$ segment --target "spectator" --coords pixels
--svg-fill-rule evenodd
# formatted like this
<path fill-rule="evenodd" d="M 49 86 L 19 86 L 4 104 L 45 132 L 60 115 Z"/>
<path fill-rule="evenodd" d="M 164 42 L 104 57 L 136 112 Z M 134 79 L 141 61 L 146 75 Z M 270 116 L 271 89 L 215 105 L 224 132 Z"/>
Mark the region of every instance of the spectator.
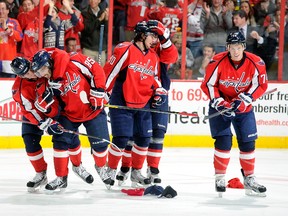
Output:
<path fill-rule="evenodd" d="M 21 27 L 23 31 L 23 40 L 19 43 L 18 44 L 19 51 L 25 58 L 30 59 L 38 49 L 38 44 L 39 18 L 38 20 L 39 7 L 34 5 L 34 2 L 31 0 L 23 0 L 21 9 L 22 7 L 22 12 L 20 12 L 17 18 Z"/>
<path fill-rule="evenodd" d="M 78 9 L 76 10 L 69 11 L 69 8 L 71 8 L 72 9 L 74 5 L 74 0 L 63 0 L 63 3 L 59 10 L 59 11 L 58 15 L 61 20 L 71 20 L 72 16 L 72 14 L 75 14 L 78 20 L 78 21 L 75 26 L 71 27 L 73 28 L 68 28 L 65 32 L 65 39 L 72 37 L 73 37 L 76 39 L 77 45 L 76 50 L 77 48 L 77 52 L 81 52 L 80 40 L 80 36 L 79 35 L 84 28 L 83 18 L 80 11 Z M 67 6 L 68 4 L 69 6 L 68 8 Z"/>
<path fill-rule="evenodd" d="M 182 52 L 182 33 L 180 32 L 178 32 L 173 35 L 172 40 L 178 51 L 178 61 L 174 64 L 170 65 L 170 67 L 168 71 L 171 79 L 180 79 L 181 75 L 181 70 Z M 192 53 L 190 49 L 188 48 L 186 48 L 186 62 L 185 79 L 192 79 L 192 72 L 191 68 L 194 62 L 194 58 Z"/>
<path fill-rule="evenodd" d="M 126 17 L 125 36 L 125 41 L 130 41 L 134 38 L 135 34 L 134 29 L 137 23 L 141 21 L 147 20 L 147 16 L 149 11 L 149 6 L 150 6 L 147 0 L 118 0 L 119 3 L 125 6 L 126 6 Z"/>
<path fill-rule="evenodd" d="M 0 66 L 1 70 L 0 73 L 0 77 L 15 77 L 15 75 L 11 68 L 10 64 L 12 60 L 16 57 L 17 42 L 21 41 L 23 37 L 21 28 L 18 21 L 16 19 L 10 18 L 8 16 L 9 12 L 8 3 L 4 0 L 0 0 L 0 51 L 1 49 L 0 56 Z"/>
<path fill-rule="evenodd" d="M 255 19 L 254 14 L 254 10 L 250 4 L 248 0 L 243 0 L 245 1 L 241 1 L 240 8 L 241 10 L 245 11 L 248 16 L 247 20 L 247 24 L 251 26 L 255 26 L 257 25 Z"/>
<path fill-rule="evenodd" d="M 19 0 L 6 0 L 6 1 L 8 5 L 9 13 L 8 15 L 10 18 L 17 19 L 17 18 L 19 11 Z"/>
<path fill-rule="evenodd" d="M 263 26 L 265 18 L 268 14 L 272 14 L 274 13 L 276 8 L 275 4 L 273 4 L 271 0 L 262 0 L 254 6 L 255 17 L 257 25 L 262 26 Z"/>
<path fill-rule="evenodd" d="M 70 28 L 71 28 L 77 24 L 78 20 L 77 16 L 74 13 L 70 6 L 68 1 L 67 0 L 63 0 L 63 3 L 68 10 L 71 15 L 71 19 L 69 20 L 61 20 L 58 15 L 59 9 L 55 6 L 53 1 L 49 1 L 49 8 L 48 13 L 44 22 L 44 48 L 58 48 L 64 50 L 64 39 L 65 31 Z"/>
<path fill-rule="evenodd" d="M 164 2 L 164 6 L 160 7 L 155 8 L 157 9 L 151 10 L 148 14 L 148 18 L 151 19 L 157 20 L 163 23 L 167 29 L 168 28 L 170 30 L 171 34 L 175 33 L 177 31 L 177 27 L 181 27 L 181 23 L 183 18 L 183 13 L 181 9 L 179 8 L 177 8 L 178 2 L 177 0 L 165 0 Z"/>
<path fill-rule="evenodd" d="M 118 0 L 116 0 L 114 1 L 113 12 L 113 25 L 114 23 L 113 30 L 113 45 L 115 45 L 121 42 L 125 41 L 125 28 L 124 30 L 126 23 L 126 9 L 125 4 L 124 4 Z"/>
<path fill-rule="evenodd" d="M 213 44 L 205 44 L 203 48 L 203 56 L 196 57 L 192 68 L 193 72 L 193 79 L 203 78 L 206 72 L 206 68 L 209 63 L 214 55 L 215 55 L 215 50 Z"/>
<path fill-rule="evenodd" d="M 258 47 L 262 45 L 264 41 L 263 37 L 261 36 L 263 31 L 262 28 L 254 27 L 248 25 L 247 22 L 247 17 L 248 17 L 245 11 L 241 10 L 239 10 L 233 12 L 233 20 L 235 27 L 234 27 L 228 31 L 230 32 L 235 31 L 240 31 L 244 36 L 246 40 L 246 51 L 251 52 L 255 54 L 259 54 Z"/>
<path fill-rule="evenodd" d="M 194 0 L 188 7 L 188 11 L 187 30 L 187 46 L 191 51 L 195 59 L 196 58 L 202 55 L 201 50 L 203 43 L 204 36 L 203 31 L 200 26 L 200 21 L 202 9 L 203 0 Z"/>
<path fill-rule="evenodd" d="M 17 18 L 18 21 L 23 31 L 26 27 L 28 23 L 32 22 L 38 16 L 39 12 L 39 6 L 35 7 L 33 0 L 23 0 L 22 3 L 22 12 L 20 12 Z"/>
<path fill-rule="evenodd" d="M 278 44 L 280 25 L 280 12 L 281 14 L 280 8 L 277 8 L 274 14 L 267 15 L 264 22 L 265 34 L 264 38 L 265 38 L 263 46 L 260 49 L 259 55 L 264 61 L 266 65 L 266 69 L 269 70 L 275 60 L 275 57 Z"/>
<path fill-rule="evenodd" d="M 232 28 L 233 24 L 232 23 L 232 11 L 226 9 L 223 5 L 223 0 L 212 0 L 212 4 L 211 8 L 205 1 L 203 4 L 203 9 L 202 11 L 200 23 L 201 27 L 204 31 L 204 37 L 203 44 L 209 44 L 213 43 L 214 44 L 216 53 L 222 52 L 226 50 L 226 41 L 227 33 L 226 33 L 228 29 Z"/>
<path fill-rule="evenodd" d="M 81 42 L 82 50 L 83 54 L 88 56 L 97 61 L 98 62 L 101 58 L 101 62 L 100 65 L 103 67 L 106 61 L 107 39 L 109 8 L 101 9 L 99 6 L 100 0 L 90 0 L 88 8 L 82 12 L 82 15 L 84 19 L 84 29 L 81 34 Z M 100 33 L 100 29 L 101 25 L 104 25 L 104 31 L 101 55 L 99 59 L 99 51 Z"/>
<path fill-rule="evenodd" d="M 70 37 L 68 38 L 66 38 L 65 41 L 65 51 L 69 53 L 72 52 L 77 52 L 77 42 L 76 38 Z"/>

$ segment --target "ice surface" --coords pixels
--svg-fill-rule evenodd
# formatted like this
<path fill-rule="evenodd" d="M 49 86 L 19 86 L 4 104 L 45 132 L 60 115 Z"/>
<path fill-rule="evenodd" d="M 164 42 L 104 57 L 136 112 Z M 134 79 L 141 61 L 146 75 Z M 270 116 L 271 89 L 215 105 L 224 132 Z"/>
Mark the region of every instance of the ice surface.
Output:
<path fill-rule="evenodd" d="M 34 175 L 34 171 L 27 157 L 24 149 L 0 150 L 0 215 L 40 216 L 45 215 L 50 216 L 83 215 L 133 215 L 137 216 L 144 215 L 192 215 L 203 216 L 207 215 L 226 216 L 239 215 L 284 216 L 288 215 L 288 171 L 287 167 L 288 161 L 288 150 L 278 149 L 256 149 L 256 166 L 255 173 L 259 182 L 267 187 L 267 197 L 247 197 L 243 189 L 229 189 L 223 194 L 223 198 L 219 198 L 214 188 L 213 148 L 168 148 L 164 150 L 160 168 L 163 188 L 170 184 L 178 192 L 178 196 L 171 199 L 152 196 L 133 197 L 120 192 L 120 187 L 113 187 L 111 191 L 108 191 L 97 175 L 93 165 L 93 160 L 87 147 L 83 151 L 83 164 L 89 172 L 93 174 L 95 180 L 93 185 L 88 185 L 75 176 L 69 164 L 70 172 L 68 179 L 68 187 L 64 193 L 48 194 L 42 190 L 35 194 L 27 193 L 26 184 Z M 237 149 L 233 149 L 227 173 L 226 181 L 237 176 L 242 181 Z M 52 149 L 44 149 L 45 158 L 48 163 L 48 181 L 55 179 L 53 164 L 53 154 Z M 127 182 L 125 188 L 129 188 L 130 182 Z M 144 166 L 143 173 L 147 170 Z"/>

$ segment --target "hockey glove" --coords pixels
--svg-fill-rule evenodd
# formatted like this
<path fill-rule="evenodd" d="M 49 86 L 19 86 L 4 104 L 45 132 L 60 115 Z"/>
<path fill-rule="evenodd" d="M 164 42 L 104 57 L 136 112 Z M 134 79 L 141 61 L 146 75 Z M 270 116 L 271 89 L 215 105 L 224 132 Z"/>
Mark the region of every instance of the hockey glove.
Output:
<path fill-rule="evenodd" d="M 54 101 L 53 96 L 54 96 L 52 90 L 48 88 L 47 87 L 43 94 L 37 96 L 36 101 L 34 103 L 35 107 L 40 111 L 47 114 L 51 111 L 51 105 L 52 105 Z"/>
<path fill-rule="evenodd" d="M 165 103 L 168 93 L 167 90 L 161 87 L 162 88 L 157 88 L 155 91 L 152 102 L 152 107 L 154 108 L 158 108 L 164 103 Z"/>
<path fill-rule="evenodd" d="M 90 94 L 89 101 L 91 105 L 91 109 L 94 110 L 102 109 L 104 108 L 104 104 L 107 104 L 109 102 L 109 98 L 107 94 L 104 90 L 105 89 L 97 88 L 99 89 L 93 88 L 91 89 L 90 90 Z"/>
<path fill-rule="evenodd" d="M 170 30 L 163 25 L 160 21 L 156 20 L 149 20 L 147 23 L 147 24 L 151 30 L 158 34 L 158 35 L 160 42 L 163 46 L 163 48 L 167 48 L 167 47 L 171 46 L 170 35 Z"/>
<path fill-rule="evenodd" d="M 42 120 L 40 121 L 38 125 L 38 126 L 41 130 L 45 131 L 49 134 L 52 135 L 57 134 L 61 134 L 63 133 L 62 129 L 63 127 L 59 124 L 60 123 L 50 118 L 46 118 L 48 119 Z"/>
<path fill-rule="evenodd" d="M 252 104 L 253 100 L 253 98 L 251 94 L 247 93 L 243 92 L 245 93 L 240 93 L 238 96 L 238 98 L 233 100 L 233 111 L 240 113 L 241 113 L 245 112 L 248 106 Z"/>
<path fill-rule="evenodd" d="M 226 101 L 221 97 L 217 97 L 219 98 L 213 98 L 210 102 L 210 106 L 215 109 L 219 112 L 221 112 L 221 114 L 228 118 L 232 118 L 236 115 L 235 114 L 232 109 L 234 108 Z"/>

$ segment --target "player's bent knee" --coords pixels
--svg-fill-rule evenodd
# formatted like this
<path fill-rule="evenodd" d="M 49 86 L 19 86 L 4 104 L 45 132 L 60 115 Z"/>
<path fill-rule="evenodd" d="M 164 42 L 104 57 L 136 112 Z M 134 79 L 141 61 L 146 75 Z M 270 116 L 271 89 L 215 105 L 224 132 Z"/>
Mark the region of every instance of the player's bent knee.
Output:
<path fill-rule="evenodd" d="M 219 137 L 215 137 L 215 141 L 214 144 L 215 148 L 219 149 L 220 150 L 224 150 L 226 151 L 231 150 L 232 144 L 232 136 L 217 136 Z"/>
<path fill-rule="evenodd" d="M 148 137 L 135 137 L 134 140 L 135 144 L 140 147 L 148 147 L 150 142 L 150 139 L 152 138 Z"/>
<path fill-rule="evenodd" d="M 27 152 L 32 153 L 40 150 L 41 148 L 40 142 L 41 138 L 41 135 L 30 134 L 26 134 L 22 136 L 23 140 L 25 144 L 26 153 Z"/>
<path fill-rule="evenodd" d="M 255 150 L 255 141 L 246 142 L 242 142 L 238 141 L 239 150 L 242 152 L 250 152 Z"/>
<path fill-rule="evenodd" d="M 129 137 L 122 136 L 120 137 L 113 137 L 112 141 L 118 148 L 123 149 L 124 149 L 127 144 L 129 140 Z"/>

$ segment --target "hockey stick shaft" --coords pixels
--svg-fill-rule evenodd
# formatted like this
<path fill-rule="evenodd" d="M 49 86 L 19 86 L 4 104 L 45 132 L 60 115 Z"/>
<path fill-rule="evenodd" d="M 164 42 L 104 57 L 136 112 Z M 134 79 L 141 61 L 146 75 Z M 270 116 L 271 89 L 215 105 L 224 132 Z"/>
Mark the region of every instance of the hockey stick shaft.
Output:
<path fill-rule="evenodd" d="M 205 115 L 204 120 L 207 120 L 218 116 L 223 114 L 224 113 L 231 110 L 232 109 L 225 109 L 220 112 L 217 112 L 212 114 L 208 116 L 206 116 Z M 262 96 L 263 96 L 274 93 L 275 92 L 279 90 L 279 88 L 275 87 L 277 88 L 274 88 L 265 92 Z"/>
<path fill-rule="evenodd" d="M 101 66 L 102 54 L 103 44 L 104 30 L 104 26 L 105 25 L 101 24 L 100 29 L 99 44 L 99 49 L 98 58 L 98 62 Z"/>
<path fill-rule="evenodd" d="M 155 113 L 168 114 L 170 115 L 171 114 L 181 115 L 188 116 L 198 117 L 198 114 L 196 113 L 179 112 L 175 111 L 163 111 L 154 109 L 138 108 L 134 108 L 125 106 L 117 105 L 105 104 L 104 106 L 109 108 L 118 109 L 124 109 L 129 110 L 142 111 Z"/>
<path fill-rule="evenodd" d="M 108 142 L 113 145 L 117 147 L 116 148 L 120 151 L 120 149 L 113 143 L 108 140 L 106 140 L 106 139 L 94 136 L 83 133 L 78 132 L 66 129 L 62 127 L 59 128 L 59 129 L 66 133 L 68 133 L 72 134 L 85 136 L 87 137 L 96 139 L 101 140 L 107 142 Z M 23 123 L 37 126 L 38 125 L 29 121 L 21 120 L 13 118 L 7 117 L 0 115 L 1 118 L 15 121 Z"/>
<path fill-rule="evenodd" d="M 118 109 L 123 109 L 130 110 L 141 111 L 157 113 L 166 114 L 171 114 L 182 115 L 187 116 L 198 117 L 198 114 L 196 113 L 179 112 L 173 111 L 163 111 L 154 109 L 138 108 L 134 108 L 125 106 L 117 105 L 105 104 L 104 106 L 109 108 Z M 80 94 L 80 98 L 83 104 L 89 104 L 90 103 L 87 98 L 87 95 L 85 91 L 81 91 Z"/>

